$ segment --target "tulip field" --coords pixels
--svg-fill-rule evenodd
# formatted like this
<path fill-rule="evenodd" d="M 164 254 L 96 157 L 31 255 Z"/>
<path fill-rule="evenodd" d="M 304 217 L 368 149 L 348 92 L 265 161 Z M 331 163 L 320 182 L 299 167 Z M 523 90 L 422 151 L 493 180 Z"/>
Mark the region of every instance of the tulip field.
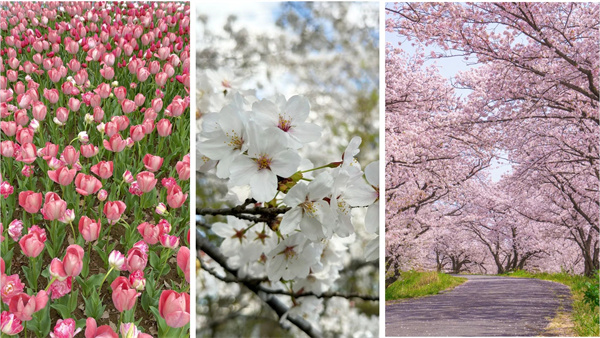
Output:
<path fill-rule="evenodd" d="M 1 187 L 1 330 L 3 336 L 68 338 L 73 336 L 98 337 L 179 337 L 189 335 L 190 306 L 189 217 L 190 158 L 189 89 L 190 83 L 189 2 L 2 2 L 0 6 L 0 39 Z"/>

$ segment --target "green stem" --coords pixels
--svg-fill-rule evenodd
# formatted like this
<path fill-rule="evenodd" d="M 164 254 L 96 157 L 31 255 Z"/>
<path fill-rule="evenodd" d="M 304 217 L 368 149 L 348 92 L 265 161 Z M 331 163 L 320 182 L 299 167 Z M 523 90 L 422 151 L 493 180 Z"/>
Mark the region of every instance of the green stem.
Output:
<path fill-rule="evenodd" d="M 167 328 L 164 333 L 163 336 L 167 337 L 167 334 L 170 328 L 168 325 Z"/>
<path fill-rule="evenodd" d="M 75 232 L 72 222 L 69 222 L 71 229 L 72 227 L 73 236 L 73 240 L 76 241 L 77 239 L 77 234 Z"/>
<path fill-rule="evenodd" d="M 53 277 L 45 289 L 46 293 L 47 292 L 49 288 L 52 284 L 57 278 L 58 277 Z"/>
<path fill-rule="evenodd" d="M 112 271 L 115 268 L 111 267 L 106 274 L 103 279 L 98 289 L 98 294 L 102 293 L 101 292 L 101 288 L 104 282 L 108 276 Z"/>
<path fill-rule="evenodd" d="M 38 274 L 37 271 L 36 257 L 31 257 L 31 262 L 33 274 L 32 278 L 33 288 L 35 290 L 37 290 L 37 277 L 39 276 L 39 272 Z"/>
<path fill-rule="evenodd" d="M 300 171 L 300 173 L 305 173 L 321 169 L 330 168 L 330 164 L 328 164 L 323 166 L 322 166 L 306 170 Z"/>

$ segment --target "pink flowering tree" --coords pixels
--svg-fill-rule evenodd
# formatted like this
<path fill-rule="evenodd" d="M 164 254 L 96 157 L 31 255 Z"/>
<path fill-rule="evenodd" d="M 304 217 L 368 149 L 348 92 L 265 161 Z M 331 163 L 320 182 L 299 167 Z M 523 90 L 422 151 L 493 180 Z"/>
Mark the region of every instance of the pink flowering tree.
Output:
<path fill-rule="evenodd" d="M 506 4 L 502 3 L 396 3 L 386 5 L 386 30 L 400 39 L 400 47 L 389 46 L 386 58 L 386 121 L 386 150 L 386 190 L 386 251 L 389 273 L 394 275 L 401 262 L 434 266 L 436 253 L 441 247 L 427 244 L 425 233 L 435 230 L 427 220 L 436 220 L 437 227 L 458 230 L 451 233 L 456 249 L 465 240 L 477 243 L 478 257 L 486 257 L 474 270 L 483 267 L 492 273 L 528 268 L 546 271 L 566 270 L 591 276 L 599 267 L 598 258 L 598 157 L 598 77 L 600 60 L 596 51 L 600 38 L 597 28 L 600 8 L 597 4 L 531 3 Z M 466 59 L 468 69 L 457 73 L 450 79 L 442 77 L 432 62 L 449 58 Z M 500 160 L 506 160 L 510 169 L 501 177 L 485 168 Z M 455 89 L 469 93 L 459 97 Z M 409 249 L 407 243 L 422 249 Z"/>
<path fill-rule="evenodd" d="M 0 62 L 1 212 L 1 287 L 2 333 L 8 335 L 70 338 L 83 330 L 87 337 L 140 337 L 189 334 L 189 209 L 187 201 L 190 175 L 189 134 L 190 5 L 182 3 L 52 2 L 4 3 L 0 10 Z"/>

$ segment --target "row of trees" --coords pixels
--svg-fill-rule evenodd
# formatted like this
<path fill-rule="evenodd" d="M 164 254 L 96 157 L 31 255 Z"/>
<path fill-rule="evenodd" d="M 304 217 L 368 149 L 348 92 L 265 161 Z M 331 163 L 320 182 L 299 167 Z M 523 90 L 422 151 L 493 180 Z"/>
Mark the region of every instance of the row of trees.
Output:
<path fill-rule="evenodd" d="M 598 79 L 600 59 L 598 54 L 600 6 L 595 3 L 443 3 L 387 4 L 386 30 L 401 37 L 400 49 L 389 44 L 386 53 L 386 256 L 388 279 L 393 280 L 398 269 L 418 266 L 454 271 L 472 271 L 498 273 L 524 268 L 548 271 L 564 270 L 591 275 L 598 269 L 599 149 Z M 449 81 L 430 60 L 450 57 L 465 58 L 471 64 L 468 70 L 457 74 Z M 510 162 L 510 170 L 499 179 L 491 175 L 489 169 L 499 158 Z M 457 96 L 456 89 L 467 89 L 466 97 Z"/>

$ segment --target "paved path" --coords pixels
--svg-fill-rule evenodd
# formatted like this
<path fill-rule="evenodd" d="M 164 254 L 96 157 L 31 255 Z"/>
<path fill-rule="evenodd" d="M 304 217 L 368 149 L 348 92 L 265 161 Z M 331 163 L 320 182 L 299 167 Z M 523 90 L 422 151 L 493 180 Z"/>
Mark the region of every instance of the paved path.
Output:
<path fill-rule="evenodd" d="M 472 275 L 460 275 L 469 280 L 450 291 L 441 294 L 409 300 L 386 306 L 386 336 L 539 336 L 560 307 L 564 310 L 571 311 L 571 295 L 568 287 L 558 283 L 533 279 Z"/>

